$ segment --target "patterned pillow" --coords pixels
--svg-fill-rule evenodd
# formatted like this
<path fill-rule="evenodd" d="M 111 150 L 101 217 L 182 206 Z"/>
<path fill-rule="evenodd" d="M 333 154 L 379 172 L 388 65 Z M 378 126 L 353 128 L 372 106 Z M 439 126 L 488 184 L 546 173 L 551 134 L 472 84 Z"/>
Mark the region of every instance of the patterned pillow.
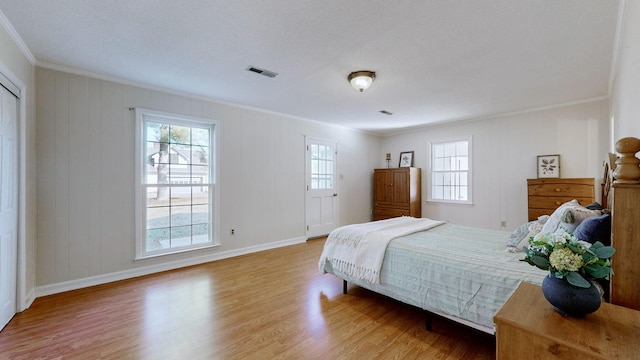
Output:
<path fill-rule="evenodd" d="M 509 239 L 506 245 L 507 246 L 506 251 L 509 252 L 523 252 L 523 246 L 527 245 L 530 238 L 534 236 L 541 231 L 545 223 L 549 217 L 548 215 L 543 215 L 536 220 L 523 224 L 511 234 Z"/>
<path fill-rule="evenodd" d="M 579 204 L 579 202 L 575 199 L 561 205 L 553 212 L 541 231 L 541 233 L 554 233 L 564 231 L 573 233 L 579 224 L 585 219 L 589 217 L 601 215 L 603 211 L 599 210 L 591 210 Z"/>
<path fill-rule="evenodd" d="M 530 224 L 538 222 L 536 221 L 530 221 L 532 222 L 525 223 L 520 226 L 511 234 L 510 234 L 509 238 L 506 243 L 507 248 L 508 247 L 515 247 L 529 232 L 529 228 Z"/>

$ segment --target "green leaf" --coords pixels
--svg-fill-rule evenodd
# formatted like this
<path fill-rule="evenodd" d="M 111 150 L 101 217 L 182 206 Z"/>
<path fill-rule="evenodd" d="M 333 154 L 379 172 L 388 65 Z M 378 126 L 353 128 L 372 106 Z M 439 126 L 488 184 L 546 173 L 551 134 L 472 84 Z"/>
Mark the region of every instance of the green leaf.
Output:
<path fill-rule="evenodd" d="M 575 272 L 568 272 L 565 277 L 569 283 L 575 286 L 583 288 L 589 288 L 591 285 L 588 281 L 583 278 L 579 273 Z"/>
<path fill-rule="evenodd" d="M 578 254 L 582 248 L 577 244 L 570 244 L 572 243 L 566 245 L 567 249 L 568 248 L 574 253 Z"/>
<path fill-rule="evenodd" d="M 607 259 L 614 255 L 615 251 L 614 247 L 608 246 L 603 246 L 605 247 L 601 247 L 594 250 L 592 251 L 596 254 L 595 255 L 602 259 Z"/>
<path fill-rule="evenodd" d="M 596 241 L 598 242 L 593 243 L 590 248 L 591 249 L 593 250 L 604 247 L 604 246 L 600 241 Z"/>
<path fill-rule="evenodd" d="M 596 264 L 591 264 L 584 267 L 587 273 L 591 276 L 595 278 L 604 278 L 611 274 L 611 268 L 609 267 L 604 266 Z"/>
<path fill-rule="evenodd" d="M 530 257 L 531 262 L 536 266 L 542 269 L 546 270 L 549 266 L 549 262 L 547 258 L 541 256 L 535 255 L 534 255 Z"/>

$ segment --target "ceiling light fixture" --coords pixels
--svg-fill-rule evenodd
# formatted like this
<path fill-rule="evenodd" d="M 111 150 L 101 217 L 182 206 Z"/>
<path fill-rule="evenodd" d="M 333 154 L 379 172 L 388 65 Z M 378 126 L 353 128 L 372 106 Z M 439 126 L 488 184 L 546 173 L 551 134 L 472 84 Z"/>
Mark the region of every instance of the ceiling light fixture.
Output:
<path fill-rule="evenodd" d="M 353 88 L 362 92 L 370 87 L 372 83 L 376 76 L 375 72 L 371 71 L 363 70 L 359 70 L 361 71 L 356 71 L 349 74 L 348 80 L 351 84 Z"/>

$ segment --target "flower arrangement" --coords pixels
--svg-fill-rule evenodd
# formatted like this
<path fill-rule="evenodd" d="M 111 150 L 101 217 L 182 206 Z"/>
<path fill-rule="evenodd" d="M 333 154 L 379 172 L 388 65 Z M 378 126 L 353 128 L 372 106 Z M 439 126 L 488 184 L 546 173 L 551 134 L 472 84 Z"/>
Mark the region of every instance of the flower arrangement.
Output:
<path fill-rule="evenodd" d="M 613 272 L 609 258 L 616 252 L 612 246 L 604 246 L 600 241 L 593 244 L 584 241 L 580 241 L 572 234 L 567 232 L 539 234 L 529 239 L 529 245 L 524 247 L 525 258 L 521 260 L 546 271 L 557 278 L 565 278 L 571 285 L 588 289 L 591 285 L 587 279 L 603 278 L 608 279 Z"/>

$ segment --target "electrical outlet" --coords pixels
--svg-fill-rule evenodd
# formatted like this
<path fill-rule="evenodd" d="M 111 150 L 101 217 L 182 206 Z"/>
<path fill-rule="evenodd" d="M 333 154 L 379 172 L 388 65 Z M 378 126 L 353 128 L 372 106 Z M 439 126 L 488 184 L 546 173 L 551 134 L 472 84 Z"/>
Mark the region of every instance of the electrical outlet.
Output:
<path fill-rule="evenodd" d="M 506 225 L 506 221 L 502 220 L 504 221 L 501 221 L 501 228 L 506 228 L 507 224 Z"/>
<path fill-rule="evenodd" d="M 231 235 L 235 235 L 235 229 L 231 229 Z"/>

